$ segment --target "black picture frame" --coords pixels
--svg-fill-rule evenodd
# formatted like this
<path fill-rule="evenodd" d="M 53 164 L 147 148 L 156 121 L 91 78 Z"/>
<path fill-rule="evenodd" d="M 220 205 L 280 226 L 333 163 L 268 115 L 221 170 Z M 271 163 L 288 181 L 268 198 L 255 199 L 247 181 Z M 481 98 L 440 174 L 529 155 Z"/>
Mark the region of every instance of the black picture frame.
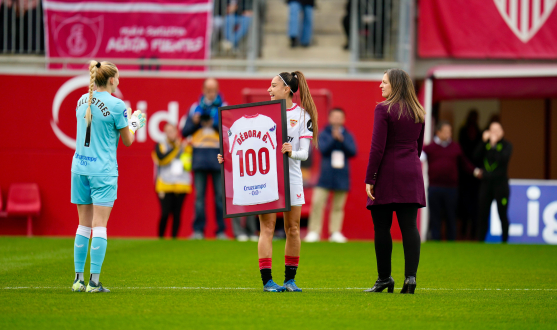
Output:
<path fill-rule="evenodd" d="M 291 209 L 289 170 L 288 154 L 282 154 L 283 166 L 284 189 L 285 203 L 285 208 L 271 209 L 262 211 L 260 210 L 251 212 L 233 213 L 228 213 L 226 201 L 226 180 L 224 166 L 224 162 L 221 166 L 222 195 L 223 211 L 223 218 L 230 218 L 272 213 L 285 212 L 289 212 Z M 281 113 L 282 139 L 283 143 L 288 140 L 287 127 L 286 100 L 273 100 L 271 101 L 249 103 L 223 107 L 218 107 L 220 154 L 224 156 L 223 141 L 223 135 L 222 112 L 266 105 L 273 104 L 281 104 Z M 277 156 L 277 162 L 279 162 L 279 158 Z"/>

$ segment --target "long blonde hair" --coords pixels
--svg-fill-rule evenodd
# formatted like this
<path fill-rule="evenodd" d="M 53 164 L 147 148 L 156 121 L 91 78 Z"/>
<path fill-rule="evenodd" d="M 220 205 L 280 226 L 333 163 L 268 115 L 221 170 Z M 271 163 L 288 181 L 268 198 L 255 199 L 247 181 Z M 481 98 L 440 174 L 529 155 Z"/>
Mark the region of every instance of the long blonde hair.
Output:
<path fill-rule="evenodd" d="M 304 75 L 301 71 L 295 71 L 290 73 L 286 72 L 283 72 L 279 74 L 288 87 L 289 85 L 292 95 L 299 90 L 300 92 L 299 94 L 301 103 L 301 107 L 310 115 L 311 122 L 311 128 L 309 127 L 307 128 L 313 131 L 313 136 L 312 141 L 315 148 L 318 148 L 318 116 L 316 107 L 311 95 L 307 82 Z"/>
<path fill-rule="evenodd" d="M 86 112 L 85 119 L 86 117 L 87 126 L 90 126 L 92 120 L 91 107 L 93 92 L 95 85 L 98 87 L 106 87 L 109 78 L 115 77 L 118 71 L 117 67 L 112 63 L 104 61 L 103 62 L 99 62 L 92 60 L 89 65 L 90 79 L 89 89 L 88 106 Z"/>
<path fill-rule="evenodd" d="M 390 112 L 392 105 L 397 104 L 399 105 L 399 114 L 398 118 L 400 119 L 402 115 L 415 119 L 415 123 L 424 123 L 425 119 L 425 111 L 418 99 L 415 92 L 414 86 L 410 77 L 406 72 L 400 69 L 390 69 L 384 72 L 388 77 L 392 89 L 390 94 L 386 100 L 381 103 L 389 105 L 388 112 Z"/>

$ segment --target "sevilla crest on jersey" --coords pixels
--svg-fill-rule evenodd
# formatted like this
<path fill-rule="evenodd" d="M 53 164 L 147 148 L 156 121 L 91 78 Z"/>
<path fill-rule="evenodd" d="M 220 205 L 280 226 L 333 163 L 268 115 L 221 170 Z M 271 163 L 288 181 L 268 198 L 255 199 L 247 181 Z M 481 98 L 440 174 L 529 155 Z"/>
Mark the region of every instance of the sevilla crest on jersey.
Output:
<path fill-rule="evenodd" d="M 279 200 L 276 158 L 277 141 L 276 136 L 276 124 L 270 117 L 258 114 L 253 116 L 244 116 L 234 122 L 228 131 L 229 149 L 232 158 L 233 178 L 233 205 L 253 205 L 271 202 Z"/>

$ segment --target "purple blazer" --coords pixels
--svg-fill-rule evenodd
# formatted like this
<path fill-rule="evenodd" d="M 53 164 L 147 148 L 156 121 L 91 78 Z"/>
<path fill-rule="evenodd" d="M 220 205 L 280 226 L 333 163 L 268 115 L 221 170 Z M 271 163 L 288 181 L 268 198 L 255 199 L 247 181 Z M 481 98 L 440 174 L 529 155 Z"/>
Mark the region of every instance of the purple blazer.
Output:
<path fill-rule="evenodd" d="M 402 115 L 399 120 L 399 105 L 393 105 L 388 113 L 388 105 L 378 104 L 375 109 L 374 120 L 374 126 L 365 183 L 374 185 L 375 195 L 375 200 L 367 199 L 367 206 L 369 210 L 373 206 L 394 203 L 415 203 L 422 207 L 426 207 L 424 184 L 421 163 L 419 158 L 422 151 L 425 125 L 421 123 L 415 123 L 413 119 Z"/>

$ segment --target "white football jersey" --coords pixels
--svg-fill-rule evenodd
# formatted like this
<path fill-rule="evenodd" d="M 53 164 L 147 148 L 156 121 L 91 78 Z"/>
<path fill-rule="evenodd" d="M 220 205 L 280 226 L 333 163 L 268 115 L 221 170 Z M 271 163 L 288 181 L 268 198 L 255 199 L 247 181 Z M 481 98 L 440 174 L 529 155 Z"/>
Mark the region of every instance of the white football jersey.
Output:
<path fill-rule="evenodd" d="M 287 109 L 287 126 L 288 142 L 292 144 L 292 150 L 297 152 L 300 148 L 300 139 L 306 138 L 309 139 L 313 139 L 313 124 L 310 115 L 294 102 L 292 108 Z M 289 158 L 289 169 L 290 183 L 302 185 L 303 181 L 301 167 L 301 161 Z"/>
<path fill-rule="evenodd" d="M 233 205 L 253 205 L 266 203 L 279 200 L 276 157 L 277 142 L 276 135 L 276 124 L 270 117 L 258 114 L 253 116 L 244 116 L 234 122 L 228 131 L 229 143 L 229 151 L 232 157 L 233 179 Z"/>

